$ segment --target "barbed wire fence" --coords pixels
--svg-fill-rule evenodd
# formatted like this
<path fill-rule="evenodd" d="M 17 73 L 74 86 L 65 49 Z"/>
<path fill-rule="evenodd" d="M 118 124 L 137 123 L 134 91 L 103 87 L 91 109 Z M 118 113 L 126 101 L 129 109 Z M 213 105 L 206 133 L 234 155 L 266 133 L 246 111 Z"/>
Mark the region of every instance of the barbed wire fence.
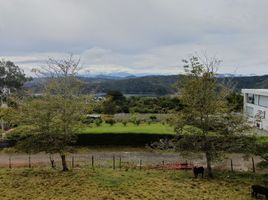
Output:
<path fill-rule="evenodd" d="M 68 154 L 66 158 L 67 163 L 70 169 L 77 168 L 88 167 L 94 170 L 103 168 L 118 169 L 125 169 L 123 170 L 134 169 L 178 169 L 178 164 L 187 164 L 189 170 L 193 166 L 205 166 L 205 162 L 204 158 L 194 159 L 187 159 L 177 154 L 166 154 L 144 153 L 137 153 L 125 152 L 115 153 L 111 152 L 109 153 L 104 153 L 80 154 Z M 51 156 L 44 154 L 37 154 L 31 155 L 23 154 L 5 155 L 1 154 L 0 157 L 0 168 L 30 168 L 47 167 L 51 167 Z M 215 168 L 227 170 L 232 171 L 251 171 L 255 172 L 256 168 L 256 164 L 260 161 L 258 158 L 251 158 L 246 161 L 241 155 L 240 157 L 230 158 L 214 164 Z M 57 169 L 61 167 L 61 159 L 59 155 L 52 155 L 53 162 Z"/>

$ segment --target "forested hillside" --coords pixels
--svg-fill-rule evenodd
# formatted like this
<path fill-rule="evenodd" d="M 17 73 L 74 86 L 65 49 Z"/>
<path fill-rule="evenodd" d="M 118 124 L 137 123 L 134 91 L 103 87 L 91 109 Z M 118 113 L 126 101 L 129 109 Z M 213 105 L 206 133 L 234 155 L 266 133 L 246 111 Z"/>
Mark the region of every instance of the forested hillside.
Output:
<path fill-rule="evenodd" d="M 173 86 L 176 82 L 178 80 L 178 76 L 147 76 L 145 77 L 133 78 L 129 78 L 117 80 L 97 80 L 91 81 L 93 80 L 86 81 L 86 83 L 83 91 L 86 93 L 92 92 L 98 93 L 102 92 L 106 92 L 110 90 L 116 90 L 120 91 L 125 94 L 150 94 L 163 95 L 175 93 L 175 87 Z"/>
<path fill-rule="evenodd" d="M 254 89 L 259 88 L 261 89 L 268 88 L 268 75 L 264 75 L 266 76 L 258 76 L 240 77 L 236 77 L 232 78 L 232 80 L 235 84 L 236 82 L 236 88 L 239 90 L 243 88 L 250 88 Z"/>
<path fill-rule="evenodd" d="M 84 82 L 83 93 L 87 94 L 90 93 L 105 93 L 111 90 L 116 90 L 120 91 L 125 94 L 141 94 L 164 95 L 173 94 L 177 91 L 175 85 L 179 78 L 179 75 L 166 75 L 168 76 L 161 75 L 156 76 L 134 77 L 121 78 L 119 79 L 105 78 L 81 78 Z M 245 77 L 219 78 L 219 80 L 227 82 L 230 80 L 236 87 L 238 91 L 244 88 L 268 88 L 268 75 L 263 76 L 253 76 Z M 44 82 L 44 79 L 36 79 L 32 81 L 25 84 L 25 87 L 32 90 L 33 92 L 38 93 L 41 91 L 42 85 L 40 82 Z"/>

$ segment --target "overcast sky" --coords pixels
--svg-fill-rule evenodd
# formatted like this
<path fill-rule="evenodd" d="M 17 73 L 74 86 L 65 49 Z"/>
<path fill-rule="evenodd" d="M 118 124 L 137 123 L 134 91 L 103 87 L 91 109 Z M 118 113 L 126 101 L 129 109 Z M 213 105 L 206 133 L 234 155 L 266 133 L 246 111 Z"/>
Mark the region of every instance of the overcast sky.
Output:
<path fill-rule="evenodd" d="M 0 0 L 0 57 L 11 60 L 20 66 L 28 73 L 32 67 L 37 67 L 44 64 L 49 57 L 60 58 L 69 53 L 73 53 L 81 57 L 81 65 L 91 73 L 116 72 L 170 74 L 176 74 L 182 71 L 181 59 L 189 57 L 194 52 L 205 52 L 211 56 L 217 56 L 224 61 L 220 69 L 220 73 L 255 74 L 268 74 L 268 0 Z"/>

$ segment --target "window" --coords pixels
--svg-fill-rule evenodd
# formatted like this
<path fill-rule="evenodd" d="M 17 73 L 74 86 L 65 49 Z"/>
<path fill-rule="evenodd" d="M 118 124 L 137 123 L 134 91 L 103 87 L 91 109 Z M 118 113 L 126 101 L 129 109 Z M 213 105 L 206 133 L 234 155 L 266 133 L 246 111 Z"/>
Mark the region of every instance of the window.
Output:
<path fill-rule="evenodd" d="M 246 107 L 246 113 L 249 117 L 253 117 L 254 116 L 253 113 L 253 107 L 247 106 Z"/>
<path fill-rule="evenodd" d="M 247 103 L 254 104 L 254 101 L 255 99 L 253 94 L 247 94 Z"/>
<path fill-rule="evenodd" d="M 259 96 L 259 103 L 258 101 L 259 105 L 259 106 L 266 107 L 268 108 L 268 96 Z"/>

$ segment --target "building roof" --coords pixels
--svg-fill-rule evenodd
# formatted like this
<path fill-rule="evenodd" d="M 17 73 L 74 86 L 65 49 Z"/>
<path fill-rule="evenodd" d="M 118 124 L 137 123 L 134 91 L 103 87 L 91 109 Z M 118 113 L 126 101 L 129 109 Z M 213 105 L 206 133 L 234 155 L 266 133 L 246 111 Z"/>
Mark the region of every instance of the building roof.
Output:
<path fill-rule="evenodd" d="M 268 96 L 268 89 L 242 89 L 242 93 L 247 93 L 259 95 Z"/>

